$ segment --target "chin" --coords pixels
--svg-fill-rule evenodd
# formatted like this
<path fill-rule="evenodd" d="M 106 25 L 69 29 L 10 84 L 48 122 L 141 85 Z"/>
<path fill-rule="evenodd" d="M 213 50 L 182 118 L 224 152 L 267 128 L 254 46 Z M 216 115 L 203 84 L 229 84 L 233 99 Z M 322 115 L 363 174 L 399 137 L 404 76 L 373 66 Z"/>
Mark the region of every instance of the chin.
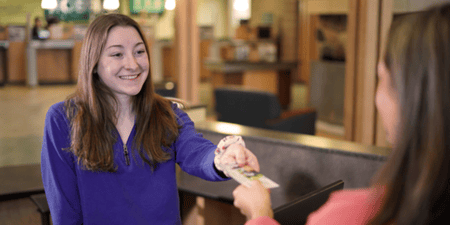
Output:
<path fill-rule="evenodd" d="M 138 95 L 141 91 L 143 89 L 139 89 L 141 90 L 129 92 L 128 95 L 133 96 L 134 96 Z"/>

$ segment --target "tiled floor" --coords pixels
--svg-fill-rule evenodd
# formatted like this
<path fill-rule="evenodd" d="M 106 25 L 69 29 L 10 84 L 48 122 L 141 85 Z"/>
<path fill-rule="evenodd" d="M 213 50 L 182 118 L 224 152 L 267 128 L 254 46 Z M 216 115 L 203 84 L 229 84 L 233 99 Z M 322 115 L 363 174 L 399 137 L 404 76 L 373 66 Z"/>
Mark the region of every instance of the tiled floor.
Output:
<path fill-rule="evenodd" d="M 40 163 L 40 152 L 45 116 L 48 108 L 54 103 L 64 100 L 66 96 L 75 90 L 74 86 L 66 86 L 47 86 L 35 88 L 31 88 L 20 86 L 8 86 L 0 87 L 0 166 L 36 163 Z"/>
<path fill-rule="evenodd" d="M 64 99 L 75 90 L 75 86 L 71 85 L 42 86 L 35 88 L 30 88 L 22 86 L 8 86 L 0 87 L 0 166 L 27 164 L 36 163 L 40 163 L 40 151 L 44 125 L 45 115 L 48 109 L 51 105 Z M 306 88 L 302 85 L 294 85 L 292 88 L 292 103 L 291 108 L 300 108 L 306 106 Z M 204 104 L 210 105 L 209 103 L 212 96 L 212 87 L 207 83 L 202 83 L 200 91 L 200 101 Z M 212 115 L 212 107 L 208 106 L 208 115 Z"/>

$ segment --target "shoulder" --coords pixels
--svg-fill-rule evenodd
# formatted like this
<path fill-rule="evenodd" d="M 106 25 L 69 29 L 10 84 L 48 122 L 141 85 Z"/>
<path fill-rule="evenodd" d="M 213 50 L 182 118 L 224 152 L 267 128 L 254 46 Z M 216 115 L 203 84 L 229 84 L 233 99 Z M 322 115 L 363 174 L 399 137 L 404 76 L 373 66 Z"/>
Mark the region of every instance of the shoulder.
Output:
<path fill-rule="evenodd" d="M 185 107 L 179 103 L 175 102 L 171 102 L 171 106 L 174 113 L 179 124 L 184 123 L 190 121 L 190 120 L 187 114 L 183 109 Z"/>
<path fill-rule="evenodd" d="M 50 107 L 48 111 L 47 110 L 47 115 L 56 116 L 61 115 L 65 115 L 65 106 L 64 101 L 63 101 L 56 103 L 51 106 Z"/>
<path fill-rule="evenodd" d="M 342 190 L 332 193 L 326 203 L 318 210 L 310 215 L 308 218 L 308 225 L 313 224 L 364 224 L 377 213 L 380 206 L 381 196 L 378 189 L 369 188 L 371 189 Z"/>
<path fill-rule="evenodd" d="M 46 124 L 53 123 L 60 123 L 69 124 L 68 119 L 66 113 L 65 101 L 61 101 L 52 105 L 47 112 L 46 117 Z"/>

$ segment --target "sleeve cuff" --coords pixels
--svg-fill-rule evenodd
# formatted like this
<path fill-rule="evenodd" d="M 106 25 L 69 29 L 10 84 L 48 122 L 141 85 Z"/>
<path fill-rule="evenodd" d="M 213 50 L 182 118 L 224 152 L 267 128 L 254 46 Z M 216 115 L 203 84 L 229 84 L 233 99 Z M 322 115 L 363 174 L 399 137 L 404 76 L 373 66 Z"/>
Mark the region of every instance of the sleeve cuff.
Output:
<path fill-rule="evenodd" d="M 214 159 L 215 155 L 214 151 L 212 151 L 208 154 L 207 158 L 207 162 L 211 162 L 211 164 L 207 163 L 210 165 L 207 165 L 212 167 L 213 168 L 209 171 L 213 171 L 211 172 L 214 173 L 214 177 L 215 177 L 220 181 L 230 180 L 232 178 L 227 177 L 224 173 L 217 169 L 214 164 Z"/>

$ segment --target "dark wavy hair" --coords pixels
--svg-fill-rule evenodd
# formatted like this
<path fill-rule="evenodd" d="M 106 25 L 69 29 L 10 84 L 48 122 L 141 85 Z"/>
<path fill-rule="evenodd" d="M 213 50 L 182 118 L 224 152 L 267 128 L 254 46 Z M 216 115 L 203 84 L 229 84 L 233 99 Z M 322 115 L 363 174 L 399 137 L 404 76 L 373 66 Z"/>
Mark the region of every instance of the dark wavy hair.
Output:
<path fill-rule="evenodd" d="M 137 30 L 145 46 L 148 57 L 150 59 L 147 42 L 139 26 L 134 20 L 127 16 L 119 14 L 105 14 L 97 18 L 90 24 L 83 42 L 80 59 L 77 91 L 65 100 L 66 111 L 71 123 L 71 145 L 69 150 L 77 157 L 78 163 L 86 169 L 94 171 L 106 171 L 113 172 L 117 170 L 114 160 L 113 144 L 117 141 L 118 137 L 115 130 L 117 102 L 112 92 L 100 79 L 98 74 L 94 73 L 105 45 L 110 30 L 117 26 L 131 26 Z M 149 69 L 149 74 L 140 92 L 132 98 L 132 106 L 136 114 L 136 134 L 134 140 L 134 144 L 141 158 L 154 169 L 158 163 L 169 160 L 172 156 L 170 152 L 165 151 L 162 147 L 169 147 L 176 139 L 178 135 L 178 125 L 170 101 L 160 96 L 155 93 Z"/>
<path fill-rule="evenodd" d="M 384 57 L 384 61 L 392 77 L 393 86 L 399 95 L 400 119 L 392 154 L 383 168 L 375 178 L 374 185 L 383 185 L 385 189 L 381 209 L 378 213 L 369 223 L 374 224 L 388 224 L 393 222 L 397 224 L 450 224 L 449 216 L 450 208 L 450 190 L 449 186 L 450 172 L 450 4 L 445 4 L 431 8 L 423 12 L 415 13 L 401 17 L 392 24 Z"/>

